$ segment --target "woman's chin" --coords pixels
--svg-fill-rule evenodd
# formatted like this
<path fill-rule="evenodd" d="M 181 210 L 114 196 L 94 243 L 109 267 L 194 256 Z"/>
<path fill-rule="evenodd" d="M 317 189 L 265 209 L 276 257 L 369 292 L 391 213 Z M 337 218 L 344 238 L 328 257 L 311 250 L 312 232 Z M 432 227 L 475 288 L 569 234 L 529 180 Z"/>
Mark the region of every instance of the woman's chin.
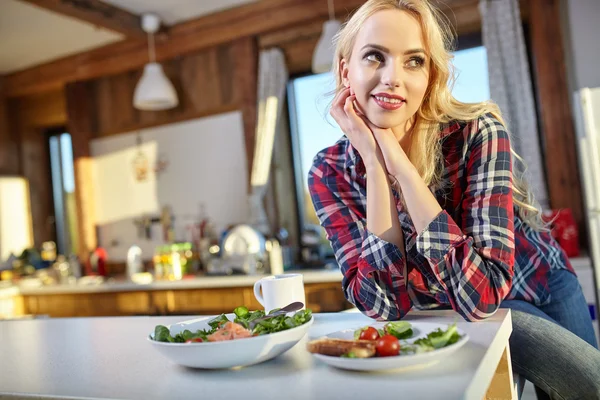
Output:
<path fill-rule="evenodd" d="M 380 113 L 367 113 L 367 118 L 372 124 L 382 129 L 389 129 L 397 127 L 403 123 L 402 119 L 398 116 L 390 115 L 383 115 Z"/>

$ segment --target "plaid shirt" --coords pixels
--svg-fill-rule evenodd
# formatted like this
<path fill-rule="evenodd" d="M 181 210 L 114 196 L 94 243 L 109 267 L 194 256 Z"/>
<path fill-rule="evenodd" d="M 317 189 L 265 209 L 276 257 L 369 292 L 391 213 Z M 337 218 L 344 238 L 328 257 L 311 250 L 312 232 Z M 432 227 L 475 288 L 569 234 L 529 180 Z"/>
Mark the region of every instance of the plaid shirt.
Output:
<path fill-rule="evenodd" d="M 550 300 L 548 276 L 552 269 L 567 269 L 574 273 L 566 255 L 549 233 L 536 231 L 523 222 L 512 202 L 512 166 L 509 136 L 504 126 L 490 114 L 469 122 L 454 122 L 441 126 L 440 137 L 444 157 L 443 184 L 431 189 L 443 209 L 422 232 L 417 233 L 398 193 L 393 191 L 405 243 L 406 259 L 397 246 L 378 237 L 366 228 L 366 172 L 359 154 L 344 136 L 336 144 L 318 153 L 309 172 L 308 186 L 317 215 L 326 232 L 344 277 L 342 283 L 346 298 L 365 314 L 373 318 L 395 320 L 402 318 L 413 306 L 418 309 L 452 308 L 468 320 L 480 320 L 492 315 L 504 299 L 519 299 L 538 305 L 547 304 Z"/>

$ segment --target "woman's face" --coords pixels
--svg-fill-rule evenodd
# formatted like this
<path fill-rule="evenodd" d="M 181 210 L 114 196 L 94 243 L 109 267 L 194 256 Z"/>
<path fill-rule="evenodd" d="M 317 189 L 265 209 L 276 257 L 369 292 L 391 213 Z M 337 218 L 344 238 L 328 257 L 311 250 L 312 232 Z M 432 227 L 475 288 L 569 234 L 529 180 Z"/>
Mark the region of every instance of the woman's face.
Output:
<path fill-rule="evenodd" d="M 341 72 L 344 85 L 350 86 L 355 94 L 361 112 L 375 125 L 382 128 L 394 128 L 406 124 L 415 114 L 423 100 L 429 80 L 429 57 L 427 56 L 420 24 L 415 18 L 405 12 L 397 10 L 386 10 L 375 13 L 365 21 L 356 38 L 350 60 L 341 60 Z"/>

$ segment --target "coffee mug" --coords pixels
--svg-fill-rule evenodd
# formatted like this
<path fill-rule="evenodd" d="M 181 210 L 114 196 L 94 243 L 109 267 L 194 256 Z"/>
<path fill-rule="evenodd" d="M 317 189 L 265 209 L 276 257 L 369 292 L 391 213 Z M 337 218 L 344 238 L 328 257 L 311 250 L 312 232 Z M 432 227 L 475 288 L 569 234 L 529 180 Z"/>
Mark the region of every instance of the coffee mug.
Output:
<path fill-rule="evenodd" d="M 264 307 L 266 313 L 278 308 L 282 308 L 293 302 L 299 301 L 306 304 L 303 280 L 303 274 L 282 274 L 265 277 L 261 279 L 254 284 L 254 294 L 259 303 Z"/>

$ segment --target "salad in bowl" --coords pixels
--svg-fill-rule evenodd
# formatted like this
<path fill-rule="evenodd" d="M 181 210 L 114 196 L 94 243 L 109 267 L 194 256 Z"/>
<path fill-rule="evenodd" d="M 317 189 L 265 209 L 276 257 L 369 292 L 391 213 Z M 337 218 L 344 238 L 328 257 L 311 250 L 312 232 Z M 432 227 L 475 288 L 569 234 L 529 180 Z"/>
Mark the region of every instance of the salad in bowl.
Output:
<path fill-rule="evenodd" d="M 256 364 L 273 358 L 290 349 L 305 336 L 313 321 L 311 309 L 287 313 L 273 309 L 268 315 L 261 311 L 251 311 L 242 306 L 236 308 L 233 313 L 195 319 L 174 324 L 169 326 L 157 325 L 154 330 L 148 337 L 149 342 L 164 356 L 177 364 L 189 367 L 209 369 L 231 368 Z"/>

